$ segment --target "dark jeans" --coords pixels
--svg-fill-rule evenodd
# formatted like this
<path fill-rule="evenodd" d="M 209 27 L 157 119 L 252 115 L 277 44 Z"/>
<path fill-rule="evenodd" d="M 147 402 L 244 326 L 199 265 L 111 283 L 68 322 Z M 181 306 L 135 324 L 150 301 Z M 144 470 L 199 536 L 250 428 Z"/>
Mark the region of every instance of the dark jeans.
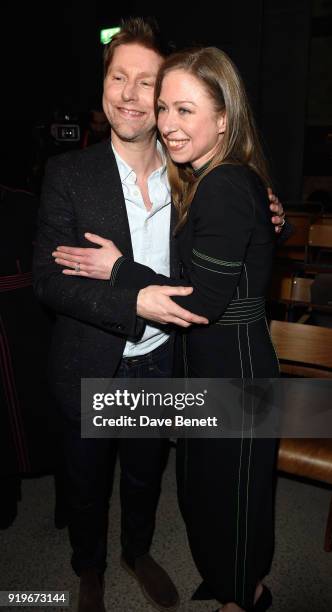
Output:
<path fill-rule="evenodd" d="M 156 510 L 160 494 L 162 473 L 166 463 L 169 446 L 168 439 L 123 439 L 118 441 L 114 439 L 81 439 L 79 427 L 69 420 L 66 429 L 66 449 L 67 469 L 69 480 L 69 531 L 71 543 L 73 549 L 72 564 L 74 570 L 79 576 L 83 569 L 94 567 L 102 574 L 106 569 L 108 512 L 117 448 L 119 452 L 121 469 L 121 540 L 123 553 L 127 561 L 132 564 L 135 558 L 149 551 L 154 530 Z M 152 378 L 171 377 L 172 373 L 173 347 L 169 341 L 149 354 L 135 358 L 123 359 L 114 377 L 125 378 Z"/>

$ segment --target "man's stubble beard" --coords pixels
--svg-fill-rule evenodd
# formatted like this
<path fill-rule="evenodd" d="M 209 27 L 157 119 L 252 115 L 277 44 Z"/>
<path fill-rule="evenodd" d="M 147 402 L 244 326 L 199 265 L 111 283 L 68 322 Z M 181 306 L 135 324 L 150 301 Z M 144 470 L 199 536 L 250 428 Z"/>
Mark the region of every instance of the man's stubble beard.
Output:
<path fill-rule="evenodd" d="M 112 133 L 114 133 L 120 141 L 129 143 L 149 141 L 155 136 L 156 136 L 157 130 L 156 126 L 152 127 L 148 130 L 143 130 L 135 134 L 129 135 L 120 129 L 120 131 L 117 126 L 113 127 L 111 124 Z"/>

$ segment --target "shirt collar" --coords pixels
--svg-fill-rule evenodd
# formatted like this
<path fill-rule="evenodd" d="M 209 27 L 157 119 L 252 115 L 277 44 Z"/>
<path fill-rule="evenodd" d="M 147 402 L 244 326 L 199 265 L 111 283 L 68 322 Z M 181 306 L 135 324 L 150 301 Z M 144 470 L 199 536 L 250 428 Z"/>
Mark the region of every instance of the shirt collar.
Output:
<path fill-rule="evenodd" d="M 112 149 L 115 156 L 116 161 L 122 183 L 128 182 L 132 183 L 136 183 L 136 175 L 132 168 L 123 160 L 114 147 L 112 141 L 111 143 Z M 162 146 L 159 140 L 157 140 L 157 149 L 161 157 L 162 161 L 162 165 L 150 174 L 149 178 L 160 175 L 158 176 L 162 177 L 166 172 L 166 157 Z"/>

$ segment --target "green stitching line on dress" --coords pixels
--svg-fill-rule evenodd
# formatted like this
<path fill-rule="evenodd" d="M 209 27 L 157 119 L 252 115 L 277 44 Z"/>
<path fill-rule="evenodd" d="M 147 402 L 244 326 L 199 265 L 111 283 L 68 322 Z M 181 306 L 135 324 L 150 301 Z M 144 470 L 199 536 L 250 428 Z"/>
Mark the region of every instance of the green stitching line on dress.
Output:
<path fill-rule="evenodd" d="M 246 309 L 242 311 L 240 311 L 237 309 L 233 309 L 227 308 L 225 312 L 224 312 L 222 316 L 234 316 L 232 317 L 238 316 L 240 317 L 253 314 L 257 312 L 264 311 L 265 309 L 265 304 Z"/>
<path fill-rule="evenodd" d="M 202 253 L 201 253 L 194 249 L 192 249 L 192 253 L 198 257 L 204 260 L 221 265 L 226 266 L 233 267 L 237 267 L 242 266 L 242 261 L 237 261 L 233 262 L 216 259 Z"/>
<path fill-rule="evenodd" d="M 256 296 L 258 297 L 253 297 L 239 298 L 235 298 L 231 301 L 233 302 L 240 303 L 244 301 L 251 300 L 260 300 L 264 299 L 265 301 L 265 296 Z"/>
<path fill-rule="evenodd" d="M 197 266 L 199 267 L 215 273 L 227 275 L 237 275 L 240 273 L 230 273 L 214 270 L 198 264 L 194 261 L 192 259 L 192 263 Z"/>
<path fill-rule="evenodd" d="M 224 321 L 220 320 L 215 323 L 215 324 L 220 326 L 235 325 L 245 325 L 249 323 L 257 322 L 257 321 L 265 318 L 265 313 L 263 313 L 250 317 L 249 317 L 243 321 L 236 320 L 238 319 Z"/>
<path fill-rule="evenodd" d="M 263 303 L 252 304 L 251 306 L 242 305 L 244 306 L 233 306 L 233 304 L 229 304 L 226 310 L 226 312 L 239 312 L 241 315 L 241 312 L 248 312 L 254 309 L 265 307 L 265 303 L 261 302 Z"/>

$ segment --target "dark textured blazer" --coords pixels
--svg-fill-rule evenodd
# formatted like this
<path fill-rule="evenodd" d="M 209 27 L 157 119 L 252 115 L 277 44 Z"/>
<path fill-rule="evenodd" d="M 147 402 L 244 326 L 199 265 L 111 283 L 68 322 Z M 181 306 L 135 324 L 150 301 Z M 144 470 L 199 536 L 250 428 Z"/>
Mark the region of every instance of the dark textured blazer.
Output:
<path fill-rule="evenodd" d="M 113 375 L 122 356 L 126 340 L 139 338 L 144 330 L 144 321 L 136 316 L 137 288 L 116 289 L 107 281 L 63 275 L 61 267 L 54 263 L 52 253 L 58 245 L 66 245 L 86 247 L 92 245 L 84 237 L 85 231 L 98 234 L 107 239 L 113 240 L 126 257 L 132 258 L 133 254 L 125 202 L 120 177 L 110 141 L 90 147 L 51 158 L 48 163 L 43 188 L 38 232 L 34 260 L 34 284 L 36 295 L 56 313 L 56 322 L 51 353 L 50 370 L 53 389 L 60 400 L 75 406 L 79 403 L 80 379 L 84 377 L 109 377 Z M 171 275 L 177 275 L 172 238 L 171 241 Z"/>

